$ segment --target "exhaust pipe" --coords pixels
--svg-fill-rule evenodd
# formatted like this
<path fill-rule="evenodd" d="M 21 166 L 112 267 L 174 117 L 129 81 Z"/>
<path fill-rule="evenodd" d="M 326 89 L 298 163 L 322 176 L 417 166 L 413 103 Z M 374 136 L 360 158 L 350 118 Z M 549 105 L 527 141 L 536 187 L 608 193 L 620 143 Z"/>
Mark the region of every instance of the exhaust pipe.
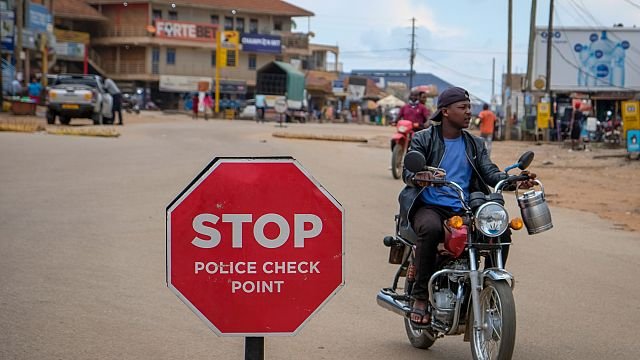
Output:
<path fill-rule="evenodd" d="M 408 316 L 410 311 L 410 307 L 401 302 L 395 299 L 388 293 L 381 289 L 377 295 L 376 300 L 378 305 L 384 308 L 404 317 Z"/>

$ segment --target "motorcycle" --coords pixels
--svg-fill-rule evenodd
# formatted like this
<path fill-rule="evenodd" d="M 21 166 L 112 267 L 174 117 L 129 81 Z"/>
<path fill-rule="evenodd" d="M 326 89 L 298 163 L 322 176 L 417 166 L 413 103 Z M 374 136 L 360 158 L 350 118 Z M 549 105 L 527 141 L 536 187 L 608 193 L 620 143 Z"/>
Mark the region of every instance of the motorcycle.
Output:
<path fill-rule="evenodd" d="M 521 181 L 529 180 L 529 176 L 525 171 L 519 175 L 508 175 L 509 171 L 517 168 L 524 171 L 534 158 L 534 152 L 525 152 L 516 163 L 505 169 L 508 177 L 497 184 L 494 191 L 488 195 L 480 192 L 471 193 L 467 200 L 461 187 L 454 182 L 446 180 L 446 176 L 431 181 L 431 186 L 448 186 L 456 191 L 464 209 L 464 216 L 454 216 L 445 222 L 446 236 L 440 244 L 437 259 L 438 269 L 428 281 L 428 307 L 431 315 L 428 325 L 411 322 L 412 302 L 411 292 L 415 281 L 416 233 L 396 215 L 396 225 L 395 236 L 384 237 L 384 245 L 390 248 L 389 263 L 400 265 L 393 278 L 391 287 L 381 289 L 376 296 L 378 305 L 404 317 L 405 330 L 411 344 L 417 348 L 426 349 L 432 346 L 437 339 L 449 335 L 464 335 L 464 341 L 469 341 L 473 358 L 477 360 L 499 359 L 504 360 L 511 359 L 515 344 L 516 324 L 516 311 L 512 291 L 515 285 L 514 276 L 505 269 L 506 254 L 510 243 L 507 229 L 520 230 L 525 225 L 530 235 L 545 231 L 553 227 L 549 210 L 544 198 L 544 190 L 540 181 L 534 180 L 542 191 L 529 190 L 520 195 L 518 190 Z M 443 174 L 443 169 L 425 167 L 425 158 L 420 152 L 410 151 L 404 159 L 405 167 L 413 172 L 431 171 L 435 174 Z M 514 187 L 522 217 L 510 220 L 504 205 L 503 189 Z M 398 286 L 403 277 L 404 285 Z"/>
<path fill-rule="evenodd" d="M 394 179 L 400 179 L 403 167 L 403 160 L 408 148 L 414 133 L 418 127 L 418 124 L 414 124 L 412 121 L 406 120 L 398 120 L 396 124 L 396 132 L 391 139 L 391 149 L 392 153 L 391 162 L 391 169 Z"/>

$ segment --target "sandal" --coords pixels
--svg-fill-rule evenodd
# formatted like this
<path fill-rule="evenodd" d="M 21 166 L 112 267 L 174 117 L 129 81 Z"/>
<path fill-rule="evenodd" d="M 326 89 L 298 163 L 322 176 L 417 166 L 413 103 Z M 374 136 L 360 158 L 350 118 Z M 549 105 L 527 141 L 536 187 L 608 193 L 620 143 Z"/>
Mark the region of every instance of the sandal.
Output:
<path fill-rule="evenodd" d="M 430 313 L 425 309 L 418 308 L 414 305 L 409 312 L 410 316 L 410 320 L 413 325 L 416 326 L 424 326 L 430 323 Z M 419 322 L 414 320 L 412 317 L 413 314 L 419 315 L 421 318 Z"/>

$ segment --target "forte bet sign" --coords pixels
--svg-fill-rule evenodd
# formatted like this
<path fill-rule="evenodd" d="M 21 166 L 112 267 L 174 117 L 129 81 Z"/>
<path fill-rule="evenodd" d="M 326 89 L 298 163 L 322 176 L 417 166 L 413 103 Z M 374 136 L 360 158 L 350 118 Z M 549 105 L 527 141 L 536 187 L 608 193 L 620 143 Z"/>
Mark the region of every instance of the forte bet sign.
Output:
<path fill-rule="evenodd" d="M 292 157 L 273 158 L 216 158 L 169 204 L 166 214 L 167 267 L 167 285 L 186 305 L 218 335 L 244 336 L 293 335 L 344 285 L 344 215 L 342 206 Z"/>

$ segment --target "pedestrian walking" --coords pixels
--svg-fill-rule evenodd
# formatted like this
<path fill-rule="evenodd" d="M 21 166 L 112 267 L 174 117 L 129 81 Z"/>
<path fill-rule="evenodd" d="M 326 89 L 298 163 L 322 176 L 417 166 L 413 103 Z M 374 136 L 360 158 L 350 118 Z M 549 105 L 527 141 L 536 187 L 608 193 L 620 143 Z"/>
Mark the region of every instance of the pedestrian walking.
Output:
<path fill-rule="evenodd" d="M 199 104 L 199 97 L 198 93 L 195 93 L 192 98 L 192 103 L 193 119 L 197 119 L 198 118 Z"/>
<path fill-rule="evenodd" d="M 483 106 L 483 110 L 479 113 L 478 117 L 480 118 L 480 136 L 484 139 L 485 145 L 487 149 L 488 154 L 490 155 L 491 151 L 492 140 L 495 127 L 496 115 L 489 109 L 489 105 L 485 103 Z"/>
<path fill-rule="evenodd" d="M 212 113 L 213 105 L 213 101 L 209 93 L 206 93 L 203 100 L 203 107 L 204 119 L 207 120 L 208 120 L 208 114 L 211 110 Z"/>
<path fill-rule="evenodd" d="M 123 125 L 122 104 L 122 95 L 120 90 L 115 83 L 111 78 L 106 78 L 104 84 L 106 91 L 111 95 L 113 100 L 111 117 L 114 124 L 116 119 L 115 116 L 117 112 L 119 118 L 118 125 Z"/>

